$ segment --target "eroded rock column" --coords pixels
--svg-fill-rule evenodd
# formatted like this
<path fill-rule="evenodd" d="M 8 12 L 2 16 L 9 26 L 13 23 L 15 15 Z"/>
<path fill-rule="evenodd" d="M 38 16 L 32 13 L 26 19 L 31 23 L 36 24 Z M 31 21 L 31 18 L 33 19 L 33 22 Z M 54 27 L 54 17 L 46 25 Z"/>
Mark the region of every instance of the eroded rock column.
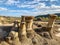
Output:
<path fill-rule="evenodd" d="M 19 22 L 16 20 L 15 19 L 13 27 L 14 26 L 15 27 L 19 27 Z"/>
<path fill-rule="evenodd" d="M 25 17 L 26 21 L 26 24 L 27 36 L 28 37 L 32 38 L 34 36 L 33 25 L 33 18 L 35 18 L 31 16 L 27 16 Z"/>
<path fill-rule="evenodd" d="M 53 32 L 53 30 L 52 29 L 56 19 L 57 15 L 51 15 L 50 14 L 49 19 L 47 27 L 47 31 L 48 30 L 51 37 L 52 39 L 53 37 L 52 38 Z"/>
<path fill-rule="evenodd" d="M 17 20 L 13 22 L 13 26 L 11 30 L 18 31 L 19 27 L 19 22 Z"/>
<path fill-rule="evenodd" d="M 19 32 L 18 30 L 18 35 L 21 42 L 25 41 L 26 37 L 27 39 L 26 32 L 26 27 L 25 18 L 26 17 L 22 16 L 20 27 Z"/>

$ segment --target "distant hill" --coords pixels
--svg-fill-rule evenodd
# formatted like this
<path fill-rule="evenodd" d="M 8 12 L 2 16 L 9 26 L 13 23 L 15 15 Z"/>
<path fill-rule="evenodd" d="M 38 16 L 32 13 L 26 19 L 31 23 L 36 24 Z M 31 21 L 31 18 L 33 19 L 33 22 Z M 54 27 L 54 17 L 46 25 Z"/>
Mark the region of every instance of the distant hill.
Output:
<path fill-rule="evenodd" d="M 40 15 L 34 17 L 36 18 L 43 17 L 48 17 L 50 15 L 48 14 L 44 15 Z M 60 17 L 60 13 L 55 13 L 56 15 Z"/>
<path fill-rule="evenodd" d="M 0 16 L 0 22 L 1 24 L 3 19 L 3 23 L 12 23 L 16 20 L 20 22 L 21 17 L 20 19 L 20 17 L 16 17 L 8 16 Z"/>

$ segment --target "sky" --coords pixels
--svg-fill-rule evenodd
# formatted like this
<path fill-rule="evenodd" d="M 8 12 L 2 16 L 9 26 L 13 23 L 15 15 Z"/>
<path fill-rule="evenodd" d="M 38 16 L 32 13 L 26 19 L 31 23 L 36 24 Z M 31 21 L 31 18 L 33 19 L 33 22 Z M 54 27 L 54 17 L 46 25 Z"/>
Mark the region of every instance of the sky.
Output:
<path fill-rule="evenodd" d="M 17 16 L 18 17 L 23 15 L 26 16 L 24 15 L 33 16 L 42 15 L 49 14 L 60 13 L 60 0 L 0 0 L 0 15 L 9 16 Z"/>

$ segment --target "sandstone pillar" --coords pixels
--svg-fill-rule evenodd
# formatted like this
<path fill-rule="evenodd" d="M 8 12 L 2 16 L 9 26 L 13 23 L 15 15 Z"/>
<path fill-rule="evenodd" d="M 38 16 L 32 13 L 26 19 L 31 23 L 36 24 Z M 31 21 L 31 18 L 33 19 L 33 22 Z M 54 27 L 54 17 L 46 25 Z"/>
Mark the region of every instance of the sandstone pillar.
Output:
<path fill-rule="evenodd" d="M 53 31 L 52 29 L 56 19 L 57 15 L 51 15 L 50 14 L 49 19 L 47 27 L 47 31 L 48 30 L 51 37 L 52 39 Z"/>
<path fill-rule="evenodd" d="M 20 41 L 23 41 L 27 38 L 26 33 L 26 27 L 25 18 L 26 17 L 22 16 L 20 27 L 19 32 L 18 30 L 18 34 Z"/>
<path fill-rule="evenodd" d="M 19 22 L 16 20 L 15 19 L 13 27 L 14 26 L 15 27 L 19 27 Z"/>
<path fill-rule="evenodd" d="M 31 16 L 27 16 L 25 17 L 26 21 L 26 25 L 27 33 L 27 37 L 31 37 L 30 38 L 34 36 L 34 32 L 32 28 L 33 26 L 33 18 L 35 18 Z"/>
<path fill-rule="evenodd" d="M 12 29 L 11 30 L 19 31 L 16 29 L 19 29 L 19 22 L 17 20 L 12 23 L 14 23 Z"/>

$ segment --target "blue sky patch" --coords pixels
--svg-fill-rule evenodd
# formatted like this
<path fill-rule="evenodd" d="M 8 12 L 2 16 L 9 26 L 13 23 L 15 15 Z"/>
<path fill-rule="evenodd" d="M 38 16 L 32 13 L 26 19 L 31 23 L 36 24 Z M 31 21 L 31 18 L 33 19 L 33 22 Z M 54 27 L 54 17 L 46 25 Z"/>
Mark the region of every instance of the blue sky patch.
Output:
<path fill-rule="evenodd" d="M 34 16 L 38 15 L 49 14 L 60 13 L 60 0 L 0 0 L 0 15 L 11 16 L 15 16 L 19 15 L 17 16 L 26 15 L 30 15 Z"/>

